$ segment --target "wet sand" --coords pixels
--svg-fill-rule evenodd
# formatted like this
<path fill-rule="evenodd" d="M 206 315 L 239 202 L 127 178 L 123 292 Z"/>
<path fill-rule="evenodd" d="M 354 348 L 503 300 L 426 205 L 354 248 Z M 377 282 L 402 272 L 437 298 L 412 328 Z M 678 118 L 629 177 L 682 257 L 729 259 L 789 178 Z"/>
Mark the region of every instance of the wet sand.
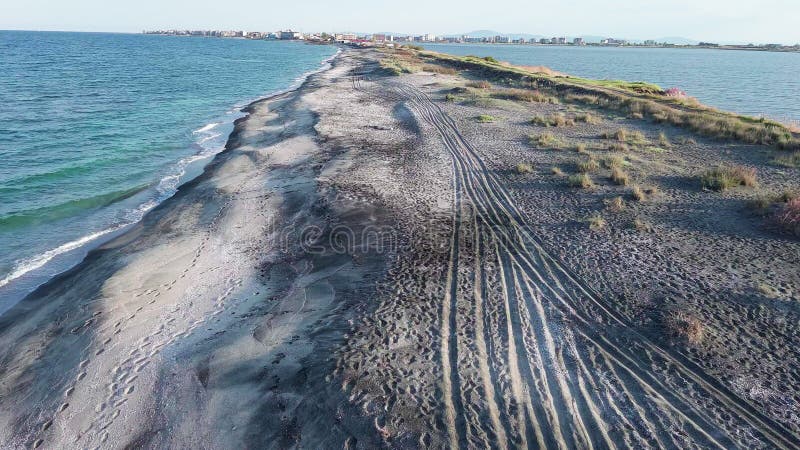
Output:
<path fill-rule="evenodd" d="M 710 159 L 764 163 L 770 156 L 764 148 L 697 140 L 662 154 L 632 155 L 660 190 L 658 198 L 610 215 L 604 203 L 619 191 L 607 182 L 590 192 L 575 191 L 549 172 L 554 164 L 568 169 L 575 158 L 566 151 L 533 149 L 527 142 L 530 115 L 568 111 L 568 106 L 509 102 L 478 104 L 445 101 L 445 95 L 468 81 L 461 76 L 423 72 L 392 77 L 379 70 L 377 50 L 344 50 L 330 70 L 313 75 L 299 90 L 251 104 L 222 152 L 202 175 L 150 214 L 136 228 L 92 253 L 82 264 L 38 290 L 0 318 L 0 445 L 4 448 L 588 448 L 645 447 L 800 448 L 800 371 L 798 367 L 798 301 L 800 297 L 800 243 L 766 229 L 740 211 L 746 191 L 717 196 L 692 188 L 688 178 Z M 589 141 L 623 125 L 654 138 L 666 126 L 608 116 L 601 123 L 553 130 L 561 139 Z M 665 316 L 687 313 L 703 323 L 704 340 L 688 342 L 663 327 Z M 776 189 L 797 187 L 798 171 L 763 169 L 761 182 Z M 600 210 L 610 223 L 601 231 L 587 229 L 582 218 Z M 654 223 L 655 233 L 640 233 L 628 225 L 636 217 Z M 777 288 L 768 299 L 753 288 L 766 282 Z M 512 169 L 520 162 L 531 163 L 534 172 L 521 175 Z M 488 112 L 499 120 L 483 125 L 473 119 Z"/>

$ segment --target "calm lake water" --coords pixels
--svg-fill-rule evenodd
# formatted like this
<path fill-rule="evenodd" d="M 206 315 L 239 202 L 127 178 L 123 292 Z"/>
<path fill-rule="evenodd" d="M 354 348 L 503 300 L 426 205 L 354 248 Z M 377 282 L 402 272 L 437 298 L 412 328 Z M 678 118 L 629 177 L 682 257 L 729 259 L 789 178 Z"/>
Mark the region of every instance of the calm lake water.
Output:
<path fill-rule="evenodd" d="M 617 79 L 629 81 L 645 81 L 655 83 L 663 88 L 678 87 L 707 105 L 752 116 L 765 116 L 789 123 L 800 123 L 800 53 L 790 53 L 697 49 L 588 47 L 466 44 L 425 44 L 426 49 L 458 55 L 491 56 L 499 60 L 521 65 L 539 65 L 576 76 L 599 79 Z"/>
<path fill-rule="evenodd" d="M 171 195 L 182 182 L 199 171 L 224 145 L 242 105 L 261 97 L 290 87 L 336 52 L 336 47 L 307 45 L 303 43 L 91 33 L 16 32 L 0 31 L 0 166 L 0 313 L 32 288 L 80 260 L 88 248 L 139 220 L 143 214 Z"/>

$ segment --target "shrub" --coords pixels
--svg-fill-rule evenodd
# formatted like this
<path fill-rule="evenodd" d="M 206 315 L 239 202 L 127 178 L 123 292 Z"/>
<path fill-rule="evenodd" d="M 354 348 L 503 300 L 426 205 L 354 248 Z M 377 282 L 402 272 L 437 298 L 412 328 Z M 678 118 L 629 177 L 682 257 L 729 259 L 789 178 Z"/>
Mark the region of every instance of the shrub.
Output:
<path fill-rule="evenodd" d="M 720 167 L 706 171 L 701 176 L 701 183 L 703 188 L 718 191 L 723 191 L 741 185 L 751 187 L 757 186 L 756 173 L 755 169 L 742 166 L 735 166 L 731 167 Z"/>
<path fill-rule="evenodd" d="M 645 201 L 647 198 L 645 193 L 640 186 L 636 185 L 634 185 L 631 189 L 631 193 L 634 200 L 641 202 Z"/>
<path fill-rule="evenodd" d="M 608 149 L 609 151 L 618 152 L 625 152 L 629 151 L 629 147 L 625 143 L 619 142 L 616 142 L 609 144 Z"/>
<path fill-rule="evenodd" d="M 770 209 L 774 202 L 774 200 L 771 196 L 764 194 L 759 194 L 756 198 L 749 200 L 746 205 L 749 209 L 758 214 L 763 215 Z"/>
<path fill-rule="evenodd" d="M 491 85 L 488 81 L 482 80 L 478 80 L 476 81 L 472 81 L 465 84 L 469 87 L 480 89 L 491 89 Z"/>
<path fill-rule="evenodd" d="M 452 68 L 429 64 L 422 66 L 422 71 L 428 72 L 449 75 L 456 75 L 457 71 Z"/>
<path fill-rule="evenodd" d="M 776 157 L 773 161 L 774 163 L 780 166 L 793 168 L 796 167 L 800 167 L 800 152 L 796 152 L 787 155 L 783 155 Z"/>
<path fill-rule="evenodd" d="M 492 63 L 498 63 L 498 60 L 490 56 L 486 56 L 482 58 L 484 61 Z"/>
<path fill-rule="evenodd" d="M 779 226 L 785 231 L 798 237 L 800 237 L 800 198 L 796 198 L 789 201 L 776 213 L 775 219 Z"/>
<path fill-rule="evenodd" d="M 587 173 L 583 173 L 581 174 L 571 175 L 568 179 L 568 184 L 572 187 L 579 187 L 585 189 L 591 188 L 593 185 L 591 178 Z"/>
<path fill-rule="evenodd" d="M 521 163 L 517 164 L 515 169 L 518 174 L 526 174 L 531 173 L 533 172 L 533 168 L 530 164 L 524 163 Z"/>
<path fill-rule="evenodd" d="M 598 213 L 592 216 L 591 216 L 585 220 L 591 230 L 598 230 L 603 228 L 606 226 L 606 222 L 604 218 Z"/>
<path fill-rule="evenodd" d="M 567 117 L 563 114 L 559 113 L 555 113 L 547 116 L 542 116 L 538 115 L 531 119 L 531 123 L 535 125 L 549 127 L 559 127 L 570 126 L 574 125 L 573 119 Z"/>
<path fill-rule="evenodd" d="M 587 146 L 585 145 L 586 144 L 580 143 L 576 145 L 575 150 L 576 152 L 581 153 L 586 153 L 587 151 Z"/>
<path fill-rule="evenodd" d="M 495 98 L 507 100 L 520 101 L 535 103 L 546 103 L 557 104 L 560 102 L 554 97 L 548 96 L 543 94 L 537 90 L 515 89 L 504 89 L 492 93 L 491 96 Z"/>
<path fill-rule="evenodd" d="M 497 119 L 496 118 L 490 115 L 482 114 L 478 116 L 477 115 L 476 120 L 480 123 L 488 123 L 493 122 Z"/>
<path fill-rule="evenodd" d="M 671 143 L 669 139 L 665 133 L 661 132 L 660 134 L 659 132 L 659 137 L 658 142 L 659 146 L 664 147 L 662 148 L 667 148 L 671 147 Z"/>
<path fill-rule="evenodd" d="M 582 173 L 588 173 L 597 171 L 600 167 L 599 163 L 595 159 L 590 157 L 588 160 L 578 163 L 578 171 Z"/>
<path fill-rule="evenodd" d="M 649 223 L 645 221 L 638 218 L 637 218 L 633 220 L 632 226 L 633 228 L 641 232 L 652 232 L 653 230 L 653 226 Z"/>
<path fill-rule="evenodd" d="M 623 128 L 618 130 L 612 135 L 614 139 L 615 139 L 620 142 L 625 142 L 627 141 L 628 131 Z"/>
<path fill-rule="evenodd" d="M 625 207 L 624 199 L 620 196 L 617 196 L 608 201 L 607 204 L 609 210 L 617 212 L 622 211 Z"/>
<path fill-rule="evenodd" d="M 448 93 L 448 94 L 445 95 L 445 101 L 448 102 L 453 102 L 456 100 L 456 96 Z"/>
<path fill-rule="evenodd" d="M 800 191 L 791 191 L 787 190 L 780 194 L 777 199 L 781 202 L 786 203 L 787 203 L 795 199 L 800 198 Z"/>
<path fill-rule="evenodd" d="M 602 120 L 598 117 L 590 113 L 580 113 L 575 116 L 574 119 L 575 122 L 580 122 L 588 124 L 599 124 Z"/>
<path fill-rule="evenodd" d="M 565 175 L 564 173 L 559 167 L 555 166 L 551 168 L 551 172 L 552 174 L 560 177 Z"/>
<path fill-rule="evenodd" d="M 610 155 L 603 158 L 603 166 L 608 169 L 619 168 L 623 167 L 627 164 L 624 158 L 618 155 Z"/>
<path fill-rule="evenodd" d="M 677 311 L 666 316 L 665 324 L 669 333 L 673 336 L 685 341 L 690 344 L 694 345 L 698 345 L 703 342 L 705 335 L 703 324 L 695 317 L 681 311 Z"/>
<path fill-rule="evenodd" d="M 628 185 L 630 181 L 629 176 L 624 170 L 619 167 L 613 167 L 611 174 L 611 179 L 616 185 L 624 186 Z"/>
<path fill-rule="evenodd" d="M 543 133 L 539 135 L 533 135 L 529 137 L 530 142 L 534 145 L 541 147 L 545 147 L 557 149 L 561 149 L 563 147 L 563 143 L 556 137 L 551 133 Z"/>

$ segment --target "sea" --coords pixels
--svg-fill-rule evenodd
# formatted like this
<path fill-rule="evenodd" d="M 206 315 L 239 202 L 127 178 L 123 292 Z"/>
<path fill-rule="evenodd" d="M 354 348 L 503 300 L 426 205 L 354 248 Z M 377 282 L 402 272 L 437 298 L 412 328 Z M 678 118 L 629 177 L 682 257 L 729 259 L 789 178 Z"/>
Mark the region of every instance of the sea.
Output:
<path fill-rule="evenodd" d="M 209 161 L 222 150 L 242 107 L 254 100 L 297 87 L 309 73 L 320 70 L 338 50 L 335 46 L 310 45 L 298 42 L 165 36 L 132 34 L 0 31 L 0 240 L 0 314 L 38 286 L 79 262 L 88 251 L 139 221 L 144 214 L 175 193 L 181 184 L 198 175 Z"/>
<path fill-rule="evenodd" d="M 800 126 L 800 53 L 710 49 L 529 45 L 505 44 L 422 44 L 426 49 L 457 55 L 490 56 L 498 60 L 518 65 L 545 66 L 560 72 L 586 78 L 652 82 L 665 89 L 676 87 L 705 104 L 725 110 L 756 117 L 767 117 L 791 125 Z"/>

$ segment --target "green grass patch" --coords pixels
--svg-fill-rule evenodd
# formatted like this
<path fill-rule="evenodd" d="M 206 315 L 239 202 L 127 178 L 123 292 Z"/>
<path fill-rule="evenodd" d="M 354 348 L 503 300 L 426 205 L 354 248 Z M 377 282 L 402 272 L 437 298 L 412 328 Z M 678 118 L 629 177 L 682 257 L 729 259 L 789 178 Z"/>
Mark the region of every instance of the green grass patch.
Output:
<path fill-rule="evenodd" d="M 702 188 L 718 191 L 722 191 L 739 186 L 757 187 L 757 177 L 755 169 L 742 166 L 734 166 L 730 167 L 719 167 L 706 171 L 700 176 Z"/>
<path fill-rule="evenodd" d="M 476 121 L 480 123 L 488 123 L 495 122 L 497 119 L 493 116 L 485 114 L 481 114 L 475 118 Z"/>

